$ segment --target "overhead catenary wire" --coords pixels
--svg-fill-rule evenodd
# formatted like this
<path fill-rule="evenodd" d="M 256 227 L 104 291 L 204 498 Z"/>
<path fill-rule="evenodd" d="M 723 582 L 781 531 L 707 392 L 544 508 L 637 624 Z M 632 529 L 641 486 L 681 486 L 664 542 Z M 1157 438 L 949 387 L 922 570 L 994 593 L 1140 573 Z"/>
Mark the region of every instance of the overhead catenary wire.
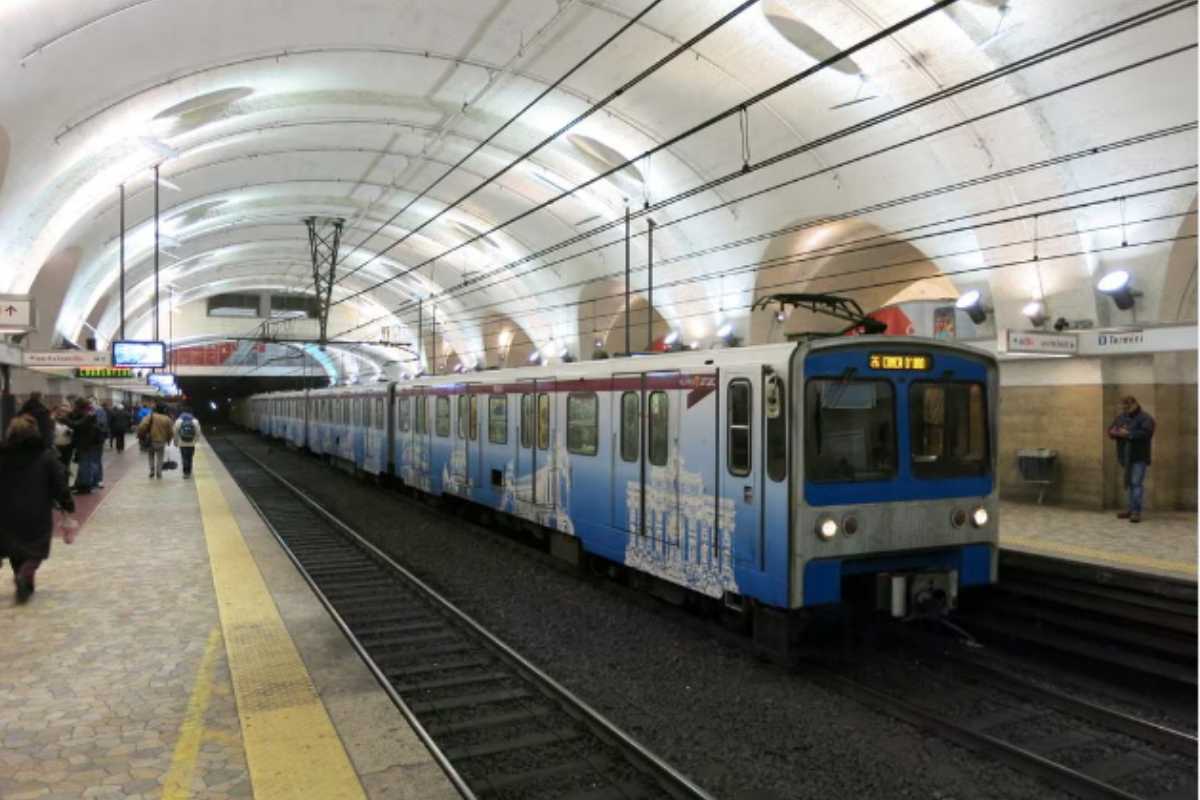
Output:
<path fill-rule="evenodd" d="M 752 235 L 674 256 L 658 259 L 656 263 L 662 267 L 804 231 L 819 228 L 831 223 L 859 217 L 882 206 L 890 207 L 915 196 L 911 195 L 897 200 L 844 212 Z M 976 211 L 927 223 L 923 223 L 876 235 L 870 238 L 892 238 L 895 243 L 895 236 L 934 226 L 950 224 L 968 219 L 1006 211 L 1152 179 L 1196 168 L 1195 163 L 1177 167 L 1010 204 L 982 211 Z M 545 294 L 579 288 L 590 283 L 612 280 L 620 275 L 620 271 L 614 270 L 540 292 L 469 307 L 466 311 L 497 307 L 535 298 L 544 298 Z M 960 190 L 965 182 L 960 182 L 934 190 L 939 194 Z M 458 294 L 457 298 L 493 287 L 483 286 Z M 988 176 L 988 180 L 998 180 L 1005 176 L 999 174 L 995 176 Z M 621 238 L 603 246 L 622 243 Z M 567 257 L 556 263 L 568 262 L 574 257 Z M 917 197 L 923 200 L 927 193 L 921 193 Z M 790 257 L 778 257 L 782 262 Z M 634 272 L 642 272 L 643 268 L 636 268 Z"/>
<path fill-rule="evenodd" d="M 810 223 L 813 227 L 925 199 L 948 192 L 969 188 L 993 181 L 1104 153 L 1170 136 L 1195 130 L 1198 124 L 1194 121 L 1169 127 L 1042 160 L 991 175 L 980 176 L 940 187 L 873 204 L 866 207 L 820 218 Z M 407 310 L 409 306 L 401 306 L 386 314 L 371 319 L 338 333 L 338 337 L 355 331 L 391 317 L 395 317 Z M 592 252 L 622 243 L 624 238 L 618 238 L 592 249 Z M 498 282 L 482 286 L 458 287 L 465 290 L 474 291 L 496 287 Z M 512 278 L 525 277 L 533 272 L 551 265 L 541 265 Z M 666 228 L 685 220 L 677 220 L 660 224 L 658 228 Z M 803 225 L 783 229 L 781 233 L 790 233 L 802 229 Z M 556 265 L 583 254 L 572 254 L 552 264 Z M 713 209 L 696 211 L 690 218 L 695 218 Z M 790 180 L 776 186 L 788 185 L 807 176 Z M 439 297 L 451 296 L 451 292 L 442 292 Z M 771 234 L 759 234 L 763 238 L 769 238 Z M 832 165 L 826 169 L 836 169 L 838 165 Z M 773 234 L 780 235 L 780 230 Z"/>
<path fill-rule="evenodd" d="M 764 272 L 820 260 L 861 254 L 910 244 L 925 239 L 959 235 L 980 229 L 1102 206 L 1113 202 L 1114 198 L 1108 197 L 1057 209 L 1045 210 L 983 223 L 897 239 L 873 236 L 829 246 L 807 250 L 784 257 L 755 261 L 687 276 L 659 284 L 656 288 L 670 288 L 707 282 L 724 277 Z M 887 262 L 825 276 L 791 276 L 784 282 L 771 285 L 766 288 L 777 288 L 798 282 L 830 279 L 847 275 L 884 271 L 947 258 L 983 253 L 1087 234 L 1119 229 L 1123 226 L 1119 223 L 1103 225 L 1051 235 L 1013 240 L 996 244 Z M 582 306 L 621 297 L 620 292 L 602 296 L 557 303 L 541 303 L 537 309 L 459 319 L 451 328 L 521 317 L 531 314 Z M 1188 211 L 1127 220 L 1125 226 L 1147 224 L 1182 218 L 1196 213 Z M 1183 189 L 1192 189 L 1196 184 L 1192 181 L 1130 194 L 1129 197 L 1145 197 Z M 614 316 L 608 313 L 592 317 L 580 317 L 579 322 Z M 913 230 L 944 224 L 940 221 L 917 226 Z M 681 301 L 682 303 L 709 302 L 708 298 Z M 1030 263 L 1040 260 L 1036 250 Z M 1029 201 L 1026 205 L 1044 202 L 1039 200 Z M 977 215 L 995 213 L 988 210 Z"/>
<path fill-rule="evenodd" d="M 628 168 L 638 161 L 664 151 L 680 142 L 733 116 L 745 108 L 763 101 L 806 78 L 811 76 L 867 47 L 887 38 L 954 3 L 959 0 L 937 0 L 930 6 L 861 40 L 857 43 L 766 89 L 746 100 L 659 143 L 635 157 L 603 171 L 575 187 L 533 207 L 439 254 L 359 292 L 366 293 L 421 268 L 534 214 L 575 193 Z M 403 238 L 377 253 L 375 258 L 384 255 L 400 243 Z"/>
<path fill-rule="evenodd" d="M 1156 246 L 1196 240 L 1197 234 L 1183 234 L 1178 236 L 1162 237 L 1137 242 L 1044 255 L 1035 261 L 1032 256 L 988 265 L 945 271 L 932 272 L 927 275 L 843 286 L 826 289 L 827 293 L 847 295 L 867 290 L 908 284 L 916 280 L 983 273 L 1090 255 L 1100 255 L 1129 248 Z M 518 343 L 515 339 L 504 348 L 489 345 L 455 352 L 456 356 L 474 356 L 509 348 Z M 985 248 L 965 250 L 953 255 L 972 255 L 981 251 L 1032 244 L 1032 239 L 1028 238 Z M 763 290 L 783 288 L 794 284 L 794 278 L 780 283 L 734 291 L 732 295 L 753 294 Z M 566 333 L 554 333 L 557 340 L 580 340 L 595 334 L 573 331 Z M 749 302 L 724 306 L 725 313 L 751 310 L 757 297 Z M 677 315 L 677 320 L 712 317 L 711 308 L 700 311 Z M 1155 218 L 1150 222 L 1197 216 L 1197 211 L 1187 211 Z M 853 271 L 837 275 L 819 276 L 817 280 L 830 281 L 857 273 Z M 708 303 L 707 297 L 684 301 L 688 304 Z M 1106 225 L 1088 231 L 1115 230 L 1120 226 Z M 1054 238 L 1069 238 L 1077 233 L 1058 234 Z M 533 339 L 527 337 L 525 343 L 536 346 Z M 921 258 L 911 263 L 923 263 L 929 259 Z M 590 317 L 581 317 L 578 322 L 588 322 Z M 599 315 L 603 318 L 610 315 Z"/>
<path fill-rule="evenodd" d="M 684 219 L 668 221 L 660 224 L 658 228 L 667 228 L 729 204 L 753 197 L 824 174 L 828 174 L 847 166 L 889 153 L 904 147 L 1029 104 L 1118 75 L 1196 48 L 1195 42 L 1187 45 L 1116 68 L 980 114 L 926 133 L 917 135 L 821 168 L 745 196 L 690 215 Z M 543 256 L 574 244 L 580 243 L 597 234 L 615 227 L 616 222 L 603 225 L 511 262 L 497 270 L 497 272 L 534 261 Z M 684 192 L 654 204 L 648 209 L 633 212 L 635 217 L 654 212 L 697 193 L 703 189 L 699 188 Z M 338 334 L 347 333 L 370 325 L 410 308 L 411 303 L 405 303 L 388 313 L 372 319 Z M 717 182 L 739 178 L 742 173 L 738 172 L 713 180 Z M 509 277 L 514 279 L 526 276 L 543 267 L 537 267 Z M 806 144 L 789 152 L 793 154 L 807 150 L 810 146 Z M 376 287 L 408 273 L 404 272 L 377 284 Z M 454 290 L 464 290 L 470 282 L 462 282 Z M 775 164 L 785 154 L 767 159 Z M 752 170 L 761 168 L 761 163 L 751 166 Z M 371 286 L 359 291 L 360 295 L 370 290 Z M 1122 21 L 1123 30 L 1128 27 L 1128 21 Z M 446 296 L 450 291 L 444 291 L 438 296 Z M 354 296 L 349 294 L 343 301 Z M 1195 122 L 1187 124 L 1194 128 Z M 825 138 L 837 137 L 840 133 Z M 494 280 L 492 286 L 498 285 Z M 483 280 L 477 277 L 476 282 Z"/>
<path fill-rule="evenodd" d="M 607 106 L 613 101 L 738 16 L 752 6 L 757 4 L 758 0 L 744 0 L 738 6 L 643 70 L 598 102 L 594 104 L 528 150 L 394 242 L 390 246 L 350 272 L 354 274 L 372 260 L 386 253 L 493 183 L 519 164 L 527 160 L 563 133 L 575 127 Z M 633 27 L 663 1 L 654 0 L 623 25 L 538 95 L 494 132 L 475 146 L 469 153 L 408 202 L 377 230 L 353 248 L 347 257 L 409 210 L 432 189 L 490 143 L 527 111 L 556 89 L 624 33 Z"/>
<path fill-rule="evenodd" d="M 706 182 L 636 212 L 635 216 L 645 215 L 748 174 L 866 129 L 1018 71 L 1141 26 L 1195 5 L 1195 0 L 1176 0 L 1100 28 L 965 81 L 936 91 L 924 97 L 866 120 Z M 338 302 L 345 302 L 394 281 L 467 246 L 482 238 L 541 211 L 564 197 L 592 185 L 721 121 L 873 43 L 912 24 L 932 11 L 926 9 L 858 43 L 659 144 L 639 155 L 600 173 L 571 190 L 531 208 L 463 242 L 344 298 Z M 1018 107 L 1163 59 L 1195 47 L 1193 44 L 1038 95 L 944 127 L 933 133 L 920 135 L 845 162 L 849 165 L 935 135 L 959 128 Z M 500 267 L 505 269 L 586 240 L 598 233 L 618 227 L 620 220 L 614 220 Z M 832 172 L 832 166 L 815 174 Z M 933 10 L 947 4 L 938 3 Z"/>

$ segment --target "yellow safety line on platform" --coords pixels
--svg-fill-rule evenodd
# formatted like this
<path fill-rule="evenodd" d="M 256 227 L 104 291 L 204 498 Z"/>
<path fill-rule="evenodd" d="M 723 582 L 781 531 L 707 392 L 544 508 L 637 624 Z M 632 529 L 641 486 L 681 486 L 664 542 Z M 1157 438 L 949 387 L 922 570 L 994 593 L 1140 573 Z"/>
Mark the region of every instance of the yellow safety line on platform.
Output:
<path fill-rule="evenodd" d="M 1053 555 L 1065 555 L 1100 561 L 1115 565 L 1144 568 L 1179 574 L 1195 579 L 1197 575 L 1197 565 L 1192 563 L 1119 553 L 1063 543 L 1009 536 L 1004 536 L 1001 541 L 1001 546 L 1007 548 L 1011 547 Z"/>
<path fill-rule="evenodd" d="M 192 693 L 182 722 L 168 773 L 164 782 L 163 800 L 187 800 L 191 795 L 191 786 L 202 741 L 205 737 L 204 720 L 211 700 L 214 667 L 221 642 L 220 629 L 214 627 L 209 636 L 197 673 Z"/>
<path fill-rule="evenodd" d="M 275 605 L 230 508 L 214 476 L 204 448 L 197 448 L 194 473 L 248 766 L 255 800 L 282 798 L 321 798 L 325 800 L 356 800 L 366 797 L 357 775 Z"/>

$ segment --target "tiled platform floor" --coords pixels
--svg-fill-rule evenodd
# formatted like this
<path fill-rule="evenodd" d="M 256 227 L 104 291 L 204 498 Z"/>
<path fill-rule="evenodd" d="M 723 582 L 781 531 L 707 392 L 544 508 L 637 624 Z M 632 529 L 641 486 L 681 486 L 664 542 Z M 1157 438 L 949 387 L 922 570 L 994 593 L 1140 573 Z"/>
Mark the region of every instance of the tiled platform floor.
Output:
<path fill-rule="evenodd" d="M 39 571 L 37 592 L 26 606 L 15 606 L 7 565 L 0 580 L 0 796 L 6 800 L 85 798 L 246 798 L 271 794 L 251 785 L 195 484 L 169 472 L 161 482 L 148 480 L 135 446 L 124 455 L 106 454 L 107 486 L 73 546 L 56 540 L 51 557 Z M 285 557 L 210 451 L 206 460 L 231 509 L 362 784 L 355 791 L 369 797 L 448 798 L 457 796 Z"/>
<path fill-rule="evenodd" d="M 1197 514 L 1193 512 L 1149 512 L 1138 525 L 1117 519 L 1114 512 L 1101 512 L 1013 502 L 1000 502 L 1000 543 L 1002 548 L 1029 552 L 1072 560 L 1095 563 L 1122 569 L 1193 581 L 1197 581 Z"/>

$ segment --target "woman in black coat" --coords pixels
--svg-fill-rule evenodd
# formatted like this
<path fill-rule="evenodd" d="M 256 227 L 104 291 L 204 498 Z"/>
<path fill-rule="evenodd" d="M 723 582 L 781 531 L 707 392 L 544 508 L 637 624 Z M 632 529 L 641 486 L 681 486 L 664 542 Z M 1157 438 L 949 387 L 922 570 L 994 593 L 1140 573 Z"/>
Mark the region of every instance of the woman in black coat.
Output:
<path fill-rule="evenodd" d="M 0 447 L 0 530 L 0 561 L 7 556 L 13 568 L 18 602 L 25 602 L 34 592 L 34 576 L 41 563 L 49 557 L 53 526 L 52 508 L 55 501 L 64 511 L 73 512 L 75 508 L 73 499 L 68 489 L 64 470 L 53 452 L 45 447 L 36 422 L 31 416 L 19 415 L 11 422 L 4 442 Z"/>

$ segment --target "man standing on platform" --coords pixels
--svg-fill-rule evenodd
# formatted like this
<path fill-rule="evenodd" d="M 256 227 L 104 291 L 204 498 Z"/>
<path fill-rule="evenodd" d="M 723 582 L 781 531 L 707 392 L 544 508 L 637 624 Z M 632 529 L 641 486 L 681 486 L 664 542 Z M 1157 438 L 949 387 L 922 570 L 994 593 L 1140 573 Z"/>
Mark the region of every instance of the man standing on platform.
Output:
<path fill-rule="evenodd" d="M 105 401 L 103 405 L 98 402 L 94 395 L 88 399 L 96 419 L 99 437 L 99 446 L 95 454 L 93 467 L 95 474 L 95 483 L 97 488 L 104 488 L 103 456 L 104 446 L 108 441 L 110 434 L 109 401 Z"/>
<path fill-rule="evenodd" d="M 1151 442 L 1155 429 L 1155 420 L 1142 409 L 1134 396 L 1126 396 L 1120 400 L 1121 412 L 1108 429 L 1108 436 L 1116 441 L 1118 463 L 1124 468 L 1124 484 L 1128 491 L 1128 510 L 1117 513 L 1117 517 L 1137 524 L 1141 519 L 1146 472 L 1151 462 Z"/>
<path fill-rule="evenodd" d="M 139 440 L 144 439 L 148 444 L 148 454 L 150 470 L 149 478 L 161 479 L 165 448 L 174 440 L 174 431 L 170 417 L 166 413 L 166 405 L 160 402 L 152 413 L 146 416 L 138 427 Z"/>
<path fill-rule="evenodd" d="M 182 476 L 185 480 L 191 478 L 195 447 L 200 435 L 200 424 L 191 412 L 190 407 L 183 406 L 174 427 L 175 439 L 180 450 L 182 463 Z"/>
<path fill-rule="evenodd" d="M 110 444 L 119 453 L 123 453 L 125 444 L 125 438 L 130 428 L 130 414 L 121 403 L 116 403 L 109 413 L 110 423 Z"/>

